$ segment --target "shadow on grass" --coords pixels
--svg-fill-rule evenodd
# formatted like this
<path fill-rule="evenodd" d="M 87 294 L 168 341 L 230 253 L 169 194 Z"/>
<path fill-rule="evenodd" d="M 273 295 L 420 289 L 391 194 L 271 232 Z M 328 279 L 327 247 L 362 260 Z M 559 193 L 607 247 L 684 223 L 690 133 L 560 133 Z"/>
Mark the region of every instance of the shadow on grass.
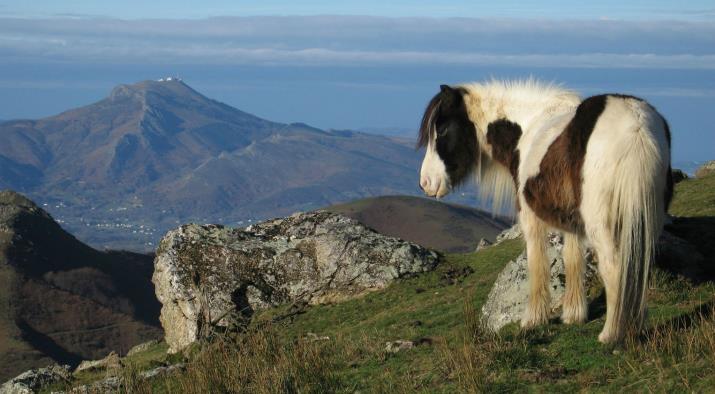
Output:
<path fill-rule="evenodd" d="M 23 339 L 35 348 L 61 364 L 68 364 L 73 367 L 78 365 L 83 359 L 79 354 L 70 351 L 64 348 L 47 335 L 38 331 L 31 327 L 28 323 L 21 319 L 16 320 L 17 327 L 21 330 Z"/>
<path fill-rule="evenodd" d="M 642 331 L 639 337 L 640 341 L 645 341 L 654 337 L 663 332 L 672 331 L 684 331 L 692 328 L 700 324 L 703 320 L 712 319 L 715 313 L 715 300 L 713 300 L 701 304 L 692 310 L 649 328 Z"/>
<path fill-rule="evenodd" d="M 671 258 L 659 265 L 668 270 L 683 274 L 695 282 L 700 283 L 704 281 L 715 281 L 715 217 L 711 216 L 704 216 L 700 217 L 675 217 L 672 223 L 664 228 L 670 233 L 684 240 L 693 245 L 702 256 L 701 262 L 694 256 L 684 256 L 680 255 L 672 256 L 665 256 Z M 691 271 L 696 275 L 688 275 L 683 271 Z M 697 264 L 697 267 L 691 267 L 692 264 Z"/>

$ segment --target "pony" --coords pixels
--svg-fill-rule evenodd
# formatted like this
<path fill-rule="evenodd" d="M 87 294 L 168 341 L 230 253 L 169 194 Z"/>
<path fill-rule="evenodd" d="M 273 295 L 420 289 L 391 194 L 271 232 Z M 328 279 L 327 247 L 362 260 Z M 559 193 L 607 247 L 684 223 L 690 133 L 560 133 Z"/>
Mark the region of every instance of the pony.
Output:
<path fill-rule="evenodd" d="M 494 81 L 451 86 L 443 85 L 427 106 L 420 126 L 418 146 L 426 149 L 420 172 L 420 186 L 428 196 L 441 198 L 473 176 L 483 198 L 492 198 L 494 212 L 499 212 L 505 203 L 511 203 L 524 236 L 528 263 L 529 300 L 520 324 L 525 330 L 548 322 L 550 294 L 548 283 L 550 268 L 546 253 L 546 235 L 551 228 L 563 233 L 566 284 L 561 319 L 566 325 L 586 322 L 588 307 L 584 283 L 585 263 L 582 250 L 589 245 L 596 254 L 599 275 L 605 287 L 607 309 L 604 327 L 597 338 L 603 343 L 620 342 L 629 329 L 640 329 L 645 318 L 649 269 L 654 258 L 655 248 L 672 195 L 670 156 L 670 130 L 665 118 L 645 100 L 624 94 L 604 94 L 581 99 L 577 93 L 558 86 L 531 79 L 519 81 Z"/>

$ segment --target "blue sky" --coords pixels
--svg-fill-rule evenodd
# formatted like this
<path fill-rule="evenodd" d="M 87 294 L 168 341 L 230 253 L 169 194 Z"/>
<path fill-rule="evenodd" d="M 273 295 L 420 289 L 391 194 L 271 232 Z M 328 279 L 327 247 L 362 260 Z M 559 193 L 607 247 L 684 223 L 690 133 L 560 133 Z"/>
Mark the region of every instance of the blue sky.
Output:
<path fill-rule="evenodd" d="M 605 92 L 621 92 L 642 96 L 654 103 L 669 120 L 674 131 L 674 156 L 676 160 L 702 160 L 715 158 L 715 126 L 708 116 L 715 106 L 715 1 L 690 1 L 684 4 L 668 1 L 600 1 L 574 7 L 571 2 L 379 1 L 221 1 L 205 2 L 169 1 L 0 1 L 0 119 L 44 117 L 101 99 L 116 85 L 177 74 L 202 93 L 271 120 L 308 123 L 323 128 L 390 127 L 415 130 L 425 104 L 441 83 L 454 83 L 491 78 L 523 78 L 532 76 L 566 85 L 586 95 Z"/>

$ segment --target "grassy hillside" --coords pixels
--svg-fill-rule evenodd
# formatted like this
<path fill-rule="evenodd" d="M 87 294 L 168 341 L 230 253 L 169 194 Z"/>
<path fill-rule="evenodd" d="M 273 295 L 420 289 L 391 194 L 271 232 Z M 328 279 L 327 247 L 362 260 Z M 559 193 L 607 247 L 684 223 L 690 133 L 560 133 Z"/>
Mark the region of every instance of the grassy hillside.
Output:
<path fill-rule="evenodd" d="M 649 319 L 646 330 L 617 347 L 603 346 L 596 339 L 604 321 L 603 297 L 598 295 L 590 306 L 591 316 L 586 324 L 571 327 L 556 323 L 530 332 L 521 332 L 515 324 L 507 326 L 497 335 L 482 332 L 478 323 L 479 311 L 495 278 L 507 261 L 517 256 L 523 248 L 521 240 L 512 240 L 476 253 L 447 255 L 444 262 L 436 271 L 397 283 L 382 291 L 340 304 L 311 307 L 298 313 L 288 307 L 273 309 L 259 314 L 247 332 L 223 337 L 189 351 L 187 371 L 143 383 L 133 378 L 131 370 L 164 361 L 168 357 L 156 348 L 139 360 L 128 360 L 127 389 L 140 392 L 361 392 L 502 392 L 521 391 L 553 392 L 596 391 L 707 392 L 715 389 L 715 284 L 707 279 L 695 284 L 662 269 L 655 269 L 649 294 Z M 711 218 L 711 200 L 695 198 L 689 194 L 694 189 L 696 198 L 713 190 L 702 185 L 714 179 L 688 181 L 678 185 L 673 210 L 685 216 L 680 207 L 687 207 L 694 216 L 676 220 L 672 228 L 678 230 L 681 222 L 689 225 L 703 218 Z M 385 351 L 386 342 L 400 339 L 415 341 L 417 347 L 394 354 Z M 710 247 L 700 242 L 701 251 Z M 689 204 L 683 198 L 693 198 Z"/>
<path fill-rule="evenodd" d="M 688 217 L 715 217 L 715 174 L 698 179 L 688 179 L 681 182 L 676 185 L 674 198 L 670 208 L 670 213 L 674 215 Z"/>

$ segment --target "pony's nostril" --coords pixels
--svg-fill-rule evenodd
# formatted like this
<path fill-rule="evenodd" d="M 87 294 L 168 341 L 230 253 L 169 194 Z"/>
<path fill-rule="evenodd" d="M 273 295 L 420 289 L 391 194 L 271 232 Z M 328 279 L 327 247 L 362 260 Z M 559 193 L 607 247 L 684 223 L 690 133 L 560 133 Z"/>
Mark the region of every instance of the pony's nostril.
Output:
<path fill-rule="evenodd" d="M 426 191 L 429 185 L 429 181 L 428 178 L 422 178 L 420 181 L 420 188 L 424 191 Z"/>

